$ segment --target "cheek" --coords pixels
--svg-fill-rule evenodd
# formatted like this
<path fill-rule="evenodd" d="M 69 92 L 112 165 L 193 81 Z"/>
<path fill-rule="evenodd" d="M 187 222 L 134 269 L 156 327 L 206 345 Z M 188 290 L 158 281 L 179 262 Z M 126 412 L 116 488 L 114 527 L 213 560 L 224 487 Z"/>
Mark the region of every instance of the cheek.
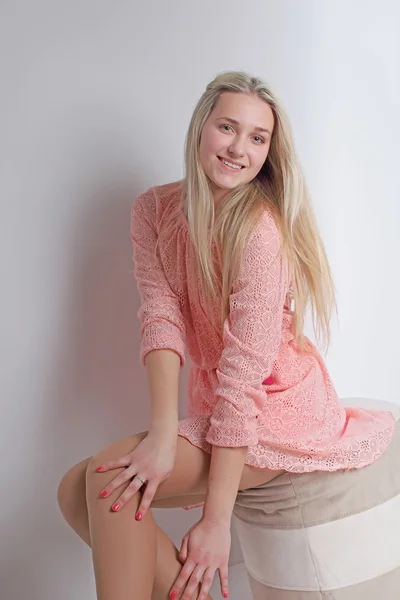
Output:
<path fill-rule="evenodd" d="M 200 143 L 200 149 L 199 147 L 201 161 L 206 161 L 208 157 L 211 152 L 211 142 L 210 138 L 207 134 L 202 136 Z"/>
<path fill-rule="evenodd" d="M 212 130 L 204 131 L 204 138 L 203 135 L 201 139 L 200 148 L 204 155 L 214 155 L 218 153 L 223 145 L 224 139 L 218 131 Z"/>
<path fill-rule="evenodd" d="M 253 169 L 258 172 L 262 167 L 266 160 L 268 155 L 268 151 L 263 150 L 262 152 L 258 152 L 254 154 L 252 158 L 251 163 Z"/>
<path fill-rule="evenodd" d="M 205 172 L 209 177 L 212 177 L 213 167 L 214 169 L 214 163 L 213 158 L 215 155 L 215 151 L 213 145 L 213 140 L 208 137 L 203 137 L 200 142 L 199 153 L 200 161 Z"/>

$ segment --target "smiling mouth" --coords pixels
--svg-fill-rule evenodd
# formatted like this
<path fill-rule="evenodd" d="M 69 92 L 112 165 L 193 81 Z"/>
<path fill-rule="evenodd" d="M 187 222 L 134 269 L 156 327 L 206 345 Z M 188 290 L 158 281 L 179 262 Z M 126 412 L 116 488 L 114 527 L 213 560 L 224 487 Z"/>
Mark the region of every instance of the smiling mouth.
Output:
<path fill-rule="evenodd" d="M 244 168 L 246 168 L 243 166 L 228 160 L 218 156 L 217 157 L 222 164 L 227 168 L 233 171 L 239 171 Z M 230 165 L 234 165 L 235 166 L 230 166 Z M 226 164 L 229 163 L 231 164 Z"/>

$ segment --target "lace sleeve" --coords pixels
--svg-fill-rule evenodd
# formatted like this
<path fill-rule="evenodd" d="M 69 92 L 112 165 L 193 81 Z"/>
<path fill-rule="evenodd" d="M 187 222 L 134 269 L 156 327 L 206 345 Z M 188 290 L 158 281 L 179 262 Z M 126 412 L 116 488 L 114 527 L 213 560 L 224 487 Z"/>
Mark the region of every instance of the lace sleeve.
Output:
<path fill-rule="evenodd" d="M 185 325 L 178 298 L 172 291 L 166 278 L 163 267 L 156 249 L 157 233 L 155 224 L 156 218 L 156 206 L 154 192 L 150 190 L 138 197 L 133 204 L 131 214 L 131 239 L 133 246 L 134 273 L 141 299 L 141 305 L 138 312 L 138 316 L 141 323 L 141 345 L 140 358 L 143 365 L 145 365 L 145 357 L 148 352 L 157 349 L 172 349 L 180 355 L 181 366 L 185 365 Z"/>
<path fill-rule="evenodd" d="M 271 214 L 265 211 L 244 249 L 241 266 L 230 296 L 230 313 L 224 324 L 223 337 L 224 346 L 217 370 L 218 384 L 216 390 L 217 402 L 211 418 L 211 423 L 206 439 L 211 444 L 228 447 L 251 446 L 258 443 L 256 419 L 267 398 L 262 382 L 270 375 L 274 361 L 277 357 L 281 341 L 283 310 L 288 284 L 288 276 L 287 265 L 282 258 L 280 250 L 280 235 Z"/>

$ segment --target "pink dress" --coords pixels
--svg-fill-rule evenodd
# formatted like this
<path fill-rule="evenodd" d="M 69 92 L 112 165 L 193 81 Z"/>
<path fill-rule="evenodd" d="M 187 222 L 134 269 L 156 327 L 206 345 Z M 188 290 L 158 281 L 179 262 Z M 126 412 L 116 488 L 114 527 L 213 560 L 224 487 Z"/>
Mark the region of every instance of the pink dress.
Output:
<path fill-rule="evenodd" d="M 153 349 L 169 348 L 179 354 L 183 366 L 187 352 L 191 360 L 188 389 L 188 417 L 180 421 L 179 434 L 207 452 L 211 452 L 212 445 L 231 447 L 248 446 L 246 463 L 256 467 L 295 472 L 330 471 L 362 467 L 371 463 L 381 456 L 392 439 L 395 429 L 395 420 L 390 412 L 342 407 L 323 360 L 314 346 L 315 353 L 301 354 L 293 342 L 288 268 L 280 253 L 280 239 L 272 214 L 266 208 L 246 245 L 241 265 L 230 296 L 230 314 L 224 325 L 223 334 L 216 332 L 205 315 L 186 220 L 181 207 L 181 182 L 151 188 L 135 200 L 132 209 L 131 231 L 135 274 L 142 301 L 138 314 L 141 324 L 141 360 L 143 365 L 146 354 Z M 163 218 L 172 210 L 176 212 L 173 234 L 163 229 Z M 221 314 L 219 303 L 215 308 L 215 315 Z M 160 245 L 155 252 L 157 238 Z"/>

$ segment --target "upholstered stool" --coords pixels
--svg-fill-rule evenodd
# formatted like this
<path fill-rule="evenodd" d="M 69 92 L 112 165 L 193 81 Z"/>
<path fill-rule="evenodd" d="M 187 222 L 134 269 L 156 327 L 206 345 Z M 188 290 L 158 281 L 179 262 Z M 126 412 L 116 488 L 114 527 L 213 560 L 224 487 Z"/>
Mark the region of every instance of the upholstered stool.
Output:
<path fill-rule="evenodd" d="M 374 463 L 364 468 L 346 471 L 293 474 L 286 473 L 267 484 L 238 493 L 233 518 L 238 534 L 254 600 L 398 600 L 400 596 L 400 426 L 385 454 Z M 400 418 L 400 405 L 362 398 L 341 399 L 344 405 L 391 411 L 398 422 Z"/>

